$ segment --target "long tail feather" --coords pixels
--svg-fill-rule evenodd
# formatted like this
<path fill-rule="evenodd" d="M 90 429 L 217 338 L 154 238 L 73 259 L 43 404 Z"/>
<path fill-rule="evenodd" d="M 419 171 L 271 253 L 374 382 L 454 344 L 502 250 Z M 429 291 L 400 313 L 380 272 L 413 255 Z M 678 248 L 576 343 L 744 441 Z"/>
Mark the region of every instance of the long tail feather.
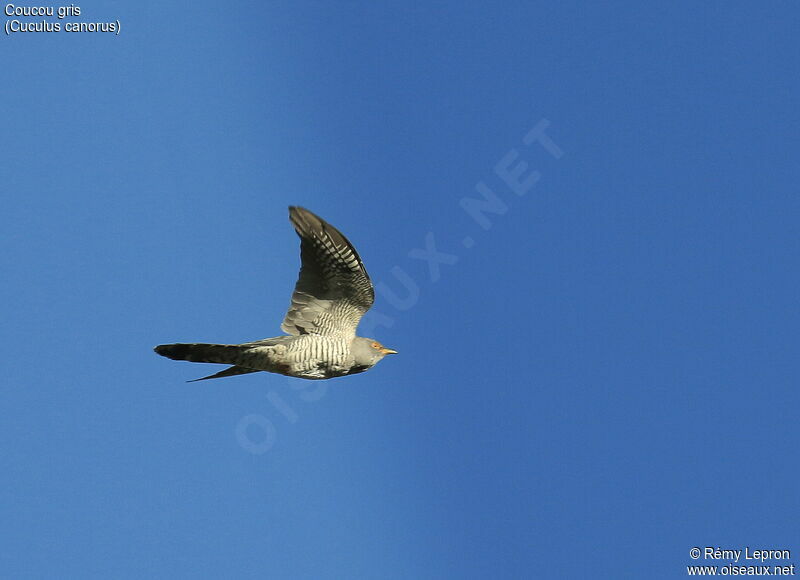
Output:
<path fill-rule="evenodd" d="M 177 344 L 169 344 L 156 346 L 154 349 L 157 354 L 175 360 L 184 360 L 194 362 L 202 362 L 226 364 L 236 364 L 237 359 L 244 349 L 241 345 L 205 344 L 207 343 L 179 343 Z"/>

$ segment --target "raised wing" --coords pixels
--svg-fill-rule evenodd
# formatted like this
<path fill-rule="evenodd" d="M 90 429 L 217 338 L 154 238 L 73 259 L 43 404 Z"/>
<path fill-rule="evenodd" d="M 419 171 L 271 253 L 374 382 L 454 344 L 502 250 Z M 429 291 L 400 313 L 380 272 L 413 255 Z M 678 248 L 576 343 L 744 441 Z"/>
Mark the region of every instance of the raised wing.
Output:
<path fill-rule="evenodd" d="M 309 333 L 353 338 L 360 319 L 374 303 L 374 288 L 356 250 L 341 232 L 308 210 L 293 206 L 289 208 L 290 220 L 301 239 L 301 269 L 288 312 L 281 326 L 283 332 L 296 335 Z"/>

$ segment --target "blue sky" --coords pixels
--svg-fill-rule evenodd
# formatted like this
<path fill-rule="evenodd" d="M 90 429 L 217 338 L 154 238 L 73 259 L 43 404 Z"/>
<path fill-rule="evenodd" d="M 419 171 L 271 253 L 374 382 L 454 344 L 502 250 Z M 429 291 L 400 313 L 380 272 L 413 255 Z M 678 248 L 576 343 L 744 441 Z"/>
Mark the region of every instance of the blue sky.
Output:
<path fill-rule="evenodd" d="M 798 249 L 800 109 L 796 34 L 800 12 L 793 3 L 515 3 L 499 8 L 460 3 L 364 6 L 321 3 L 166 3 L 81 2 L 81 22 L 120 20 L 122 33 L 19 33 L 3 38 L 2 277 L 4 380 L 2 407 L 2 577 L 161 578 L 672 578 L 685 576 L 692 546 L 785 548 L 800 552 L 797 449 Z M 341 229 L 357 247 L 380 291 L 366 332 L 401 353 L 361 375 L 319 384 L 264 373 L 187 385 L 218 367 L 165 361 L 150 350 L 159 342 L 241 342 L 277 335 L 299 265 L 298 241 L 286 218 L 288 204 L 305 205 Z M 495 211 L 477 220 L 462 208 L 481 183 L 493 191 Z M 562 155 L 523 139 L 539 122 Z M 502 168 L 539 180 L 517 196 Z M 441 254 L 429 270 L 425 240 Z"/>

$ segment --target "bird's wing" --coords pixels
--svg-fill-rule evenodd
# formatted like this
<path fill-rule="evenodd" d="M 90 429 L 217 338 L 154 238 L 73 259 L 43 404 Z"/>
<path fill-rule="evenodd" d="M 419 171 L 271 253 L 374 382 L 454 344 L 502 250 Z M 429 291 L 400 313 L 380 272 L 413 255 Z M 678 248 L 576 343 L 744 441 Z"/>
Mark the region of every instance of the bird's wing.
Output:
<path fill-rule="evenodd" d="M 288 312 L 281 326 L 283 332 L 296 335 L 309 333 L 353 338 L 360 319 L 374 303 L 374 290 L 366 270 L 355 248 L 341 232 L 311 212 L 301 207 L 289 207 L 290 220 L 301 239 L 301 269 Z"/>
<path fill-rule="evenodd" d="M 251 373 L 256 372 L 260 372 L 256 369 L 252 369 L 236 366 L 232 366 L 228 368 L 215 374 L 200 378 L 188 381 L 186 382 L 196 382 L 210 379 L 221 378 L 225 377 Z"/>

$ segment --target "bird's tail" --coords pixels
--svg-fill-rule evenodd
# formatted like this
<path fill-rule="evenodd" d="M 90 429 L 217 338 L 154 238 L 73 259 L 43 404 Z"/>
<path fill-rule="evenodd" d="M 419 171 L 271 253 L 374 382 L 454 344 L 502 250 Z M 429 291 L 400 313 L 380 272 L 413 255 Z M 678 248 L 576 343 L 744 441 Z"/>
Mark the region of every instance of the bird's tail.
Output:
<path fill-rule="evenodd" d="M 177 344 L 169 344 L 156 346 L 154 349 L 157 354 L 175 360 L 184 360 L 194 362 L 219 363 L 222 364 L 236 364 L 245 348 L 240 345 L 231 345 L 196 343 L 179 343 Z"/>

